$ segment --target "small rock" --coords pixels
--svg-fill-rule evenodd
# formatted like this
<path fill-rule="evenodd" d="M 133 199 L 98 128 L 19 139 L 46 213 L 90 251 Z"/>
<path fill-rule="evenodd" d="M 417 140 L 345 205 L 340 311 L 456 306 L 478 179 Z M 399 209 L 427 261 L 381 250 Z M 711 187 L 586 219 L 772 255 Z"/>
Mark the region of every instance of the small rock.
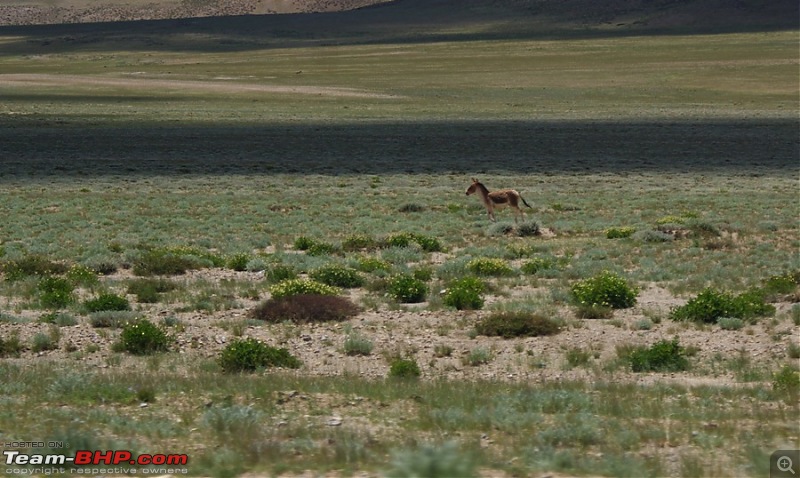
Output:
<path fill-rule="evenodd" d="M 341 426 L 343 421 L 341 417 L 335 416 L 334 416 L 327 420 L 326 424 L 329 426 Z"/>

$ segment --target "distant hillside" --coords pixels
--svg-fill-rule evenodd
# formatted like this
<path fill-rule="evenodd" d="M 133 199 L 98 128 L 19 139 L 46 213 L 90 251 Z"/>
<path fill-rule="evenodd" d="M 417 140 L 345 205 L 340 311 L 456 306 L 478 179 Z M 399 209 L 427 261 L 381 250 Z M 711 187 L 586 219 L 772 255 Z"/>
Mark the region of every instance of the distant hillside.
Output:
<path fill-rule="evenodd" d="M 148 48 L 260 48 L 280 40 L 283 44 L 396 42 L 491 38 L 544 38 L 657 34 L 681 34 L 789 30 L 800 30 L 800 6 L 797 0 L 359 0 L 92 0 L 8 0 L 0 8 L 0 34 L 29 36 L 28 43 L 6 46 L 18 49 L 38 43 L 54 51 L 97 46 L 103 43 L 135 48 L 137 42 Z"/>
<path fill-rule="evenodd" d="M 268 14 L 307 13 L 345 11 L 386 2 L 391 0 L 121 0 L 100 0 L 89 4 L 84 0 L 6 0 L 7 5 L 0 5 L 0 25 L 20 25 L 107 22 L 139 20 L 176 19 L 181 18 Z"/>

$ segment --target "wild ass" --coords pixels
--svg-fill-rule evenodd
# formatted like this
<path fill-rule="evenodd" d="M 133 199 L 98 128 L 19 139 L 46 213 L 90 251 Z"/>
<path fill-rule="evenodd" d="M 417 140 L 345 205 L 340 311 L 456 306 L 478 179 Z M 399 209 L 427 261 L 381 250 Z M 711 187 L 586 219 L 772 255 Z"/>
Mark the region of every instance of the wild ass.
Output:
<path fill-rule="evenodd" d="M 524 214 L 519 205 L 520 201 L 529 208 L 532 208 L 522 197 L 519 192 L 513 189 L 505 189 L 490 192 L 485 186 L 476 179 L 472 178 L 473 183 L 466 191 L 466 195 L 470 195 L 478 192 L 487 210 L 488 215 L 491 221 L 496 222 L 494 212 L 494 208 L 501 209 L 504 207 L 509 206 L 515 209 L 514 214 L 515 223 L 518 223 L 518 216 Z"/>

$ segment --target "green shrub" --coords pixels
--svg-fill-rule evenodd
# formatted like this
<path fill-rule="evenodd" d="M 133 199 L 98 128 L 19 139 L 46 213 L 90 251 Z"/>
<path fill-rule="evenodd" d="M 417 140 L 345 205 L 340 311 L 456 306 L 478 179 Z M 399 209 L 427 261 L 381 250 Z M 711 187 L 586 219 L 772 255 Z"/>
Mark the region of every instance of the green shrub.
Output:
<path fill-rule="evenodd" d="M 788 274 L 771 276 L 764 282 L 763 291 L 769 297 L 777 297 L 779 296 L 793 293 L 798 287 L 798 279 L 797 274 Z"/>
<path fill-rule="evenodd" d="M 384 239 L 383 244 L 384 247 L 409 247 L 414 240 L 414 235 L 410 233 L 396 233 L 398 234 L 393 234 Z"/>
<path fill-rule="evenodd" d="M 443 250 L 443 248 L 440 242 L 437 238 L 418 234 L 415 234 L 413 238 L 416 243 L 421 247 L 423 251 L 428 252 L 439 252 Z"/>
<path fill-rule="evenodd" d="M 364 356 L 370 355 L 373 349 L 373 344 L 370 339 L 358 333 L 349 333 L 346 338 L 344 344 L 344 351 L 346 355 L 351 356 L 359 355 Z"/>
<path fill-rule="evenodd" d="M 396 301 L 402 303 L 419 303 L 425 300 L 428 290 L 427 285 L 421 280 L 416 278 L 412 275 L 406 274 L 394 275 L 389 279 L 388 284 L 387 291 L 390 297 Z"/>
<path fill-rule="evenodd" d="M 476 310 L 482 308 L 484 304 L 484 300 L 482 295 L 485 289 L 485 285 L 480 279 L 473 277 L 465 277 L 454 282 L 446 289 L 443 299 L 443 303 L 447 306 L 453 307 L 459 310 Z"/>
<path fill-rule="evenodd" d="M 695 297 L 691 299 L 684 305 L 672 309 L 670 316 L 673 320 L 681 321 L 685 320 L 708 323 L 715 323 L 721 318 L 735 318 L 749 320 L 759 317 L 772 315 L 776 312 L 774 306 L 765 303 L 763 292 L 755 290 L 747 291 L 737 296 L 707 288 Z"/>
<path fill-rule="evenodd" d="M 15 281 L 32 276 L 45 276 L 56 275 L 65 273 L 68 269 L 66 265 L 52 261 L 40 255 L 29 255 L 20 259 L 5 262 L 1 268 L 7 281 Z"/>
<path fill-rule="evenodd" d="M 311 248 L 317 242 L 312 239 L 306 236 L 301 236 L 296 238 L 293 244 L 294 249 L 302 251 L 305 251 Z"/>
<path fill-rule="evenodd" d="M 84 302 L 84 308 L 88 313 L 103 311 L 124 311 L 131 310 L 130 304 L 127 298 L 111 293 L 104 293 L 93 299 L 91 299 Z"/>
<path fill-rule="evenodd" d="M 543 258 L 537 257 L 526 261 L 521 265 L 520 270 L 525 274 L 532 275 L 544 270 L 554 269 L 557 264 L 555 260 L 550 258 Z"/>
<path fill-rule="evenodd" d="M 778 392 L 787 393 L 794 395 L 798 394 L 800 391 L 800 374 L 795 366 L 788 365 L 784 365 L 780 370 L 773 375 L 773 389 Z"/>
<path fill-rule="evenodd" d="M 298 294 L 268 299 L 253 309 L 250 314 L 251 318 L 272 323 L 277 323 L 288 321 L 297 323 L 316 322 L 339 321 L 346 320 L 358 314 L 359 308 L 348 299 L 340 296 L 309 294 Z"/>
<path fill-rule="evenodd" d="M 398 208 L 398 212 L 407 213 L 413 213 L 420 212 L 424 211 L 424 206 L 414 203 L 407 203 L 402 205 Z"/>
<path fill-rule="evenodd" d="M 75 301 L 73 294 L 74 286 L 69 280 L 59 277 L 45 276 L 38 283 L 37 288 L 40 293 L 40 300 L 43 307 L 49 309 L 60 309 L 66 307 Z"/>
<path fill-rule="evenodd" d="M 513 275 L 514 271 L 505 260 L 496 258 L 489 258 L 481 257 L 470 260 L 467 264 L 467 269 L 474 274 L 481 276 L 506 276 Z"/>
<path fill-rule="evenodd" d="M 305 294 L 326 295 L 338 295 L 340 291 L 338 288 L 312 280 L 306 279 L 289 279 L 278 283 L 268 288 L 273 299 L 295 295 Z"/>
<path fill-rule="evenodd" d="M 325 256 L 333 254 L 337 252 L 337 248 L 333 245 L 328 243 L 319 242 L 314 244 L 306 250 L 306 254 L 310 256 Z"/>
<path fill-rule="evenodd" d="M 246 253 L 238 253 L 230 256 L 227 260 L 227 267 L 235 271 L 247 271 L 247 265 L 250 260 L 250 256 Z"/>
<path fill-rule="evenodd" d="M 420 377 L 421 371 L 417 363 L 414 359 L 395 359 L 390 363 L 389 377 L 404 379 L 412 379 Z"/>
<path fill-rule="evenodd" d="M 537 222 L 531 221 L 524 221 L 516 226 L 515 228 L 517 236 L 522 237 L 528 237 L 537 236 L 541 235 L 541 230 L 540 226 Z"/>
<path fill-rule="evenodd" d="M 318 282 L 332 286 L 344 288 L 355 288 L 364 285 L 364 278 L 354 269 L 338 264 L 328 264 L 310 272 L 309 276 Z"/>
<path fill-rule="evenodd" d="M 631 351 L 628 357 L 633 372 L 674 372 L 687 370 L 689 365 L 685 349 L 679 345 L 677 337 L 671 341 L 663 340 L 658 342 L 649 347 L 639 347 Z"/>
<path fill-rule="evenodd" d="M 636 298 L 639 292 L 634 288 L 629 286 L 623 278 L 609 271 L 605 271 L 594 277 L 577 282 L 570 289 L 576 305 L 609 307 L 617 309 L 631 307 L 636 304 Z"/>
<path fill-rule="evenodd" d="M 399 451 L 392 453 L 391 469 L 385 474 L 386 478 L 405 478 L 409 477 L 430 478 L 478 478 L 478 474 L 476 460 L 472 454 L 459 451 L 458 444 L 450 442 L 440 446 L 430 445 L 422 445 L 416 449 Z"/>
<path fill-rule="evenodd" d="M 543 336 L 553 335 L 560 332 L 560 326 L 553 320 L 543 316 L 526 312 L 499 312 L 488 316 L 482 319 L 476 326 L 476 330 L 480 335 L 491 336 L 500 336 L 504 338 L 522 337 Z"/>
<path fill-rule="evenodd" d="M 168 350 L 170 339 L 162 329 L 145 319 L 141 319 L 127 324 L 124 326 L 120 336 L 119 349 L 135 355 L 147 355 Z"/>
<path fill-rule="evenodd" d="M 249 372 L 262 368 L 275 367 L 298 368 L 302 365 L 299 359 L 293 356 L 287 349 L 271 347 L 254 338 L 248 338 L 235 340 L 224 348 L 219 357 L 219 363 L 223 371 L 228 373 Z"/>
<path fill-rule="evenodd" d="M 629 237 L 636 232 L 636 229 L 632 227 L 613 227 L 605 230 L 605 234 L 608 239 L 628 238 Z"/>

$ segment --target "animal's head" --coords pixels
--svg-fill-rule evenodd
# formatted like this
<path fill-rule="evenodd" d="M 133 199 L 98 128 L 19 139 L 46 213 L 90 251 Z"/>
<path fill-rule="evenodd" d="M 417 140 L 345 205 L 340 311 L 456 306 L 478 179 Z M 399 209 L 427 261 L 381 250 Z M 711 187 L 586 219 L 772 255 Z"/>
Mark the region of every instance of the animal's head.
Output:
<path fill-rule="evenodd" d="M 477 180 L 478 179 L 472 178 L 472 183 L 468 188 L 466 191 L 466 195 L 470 195 L 476 192 L 480 184 L 481 183 Z"/>

